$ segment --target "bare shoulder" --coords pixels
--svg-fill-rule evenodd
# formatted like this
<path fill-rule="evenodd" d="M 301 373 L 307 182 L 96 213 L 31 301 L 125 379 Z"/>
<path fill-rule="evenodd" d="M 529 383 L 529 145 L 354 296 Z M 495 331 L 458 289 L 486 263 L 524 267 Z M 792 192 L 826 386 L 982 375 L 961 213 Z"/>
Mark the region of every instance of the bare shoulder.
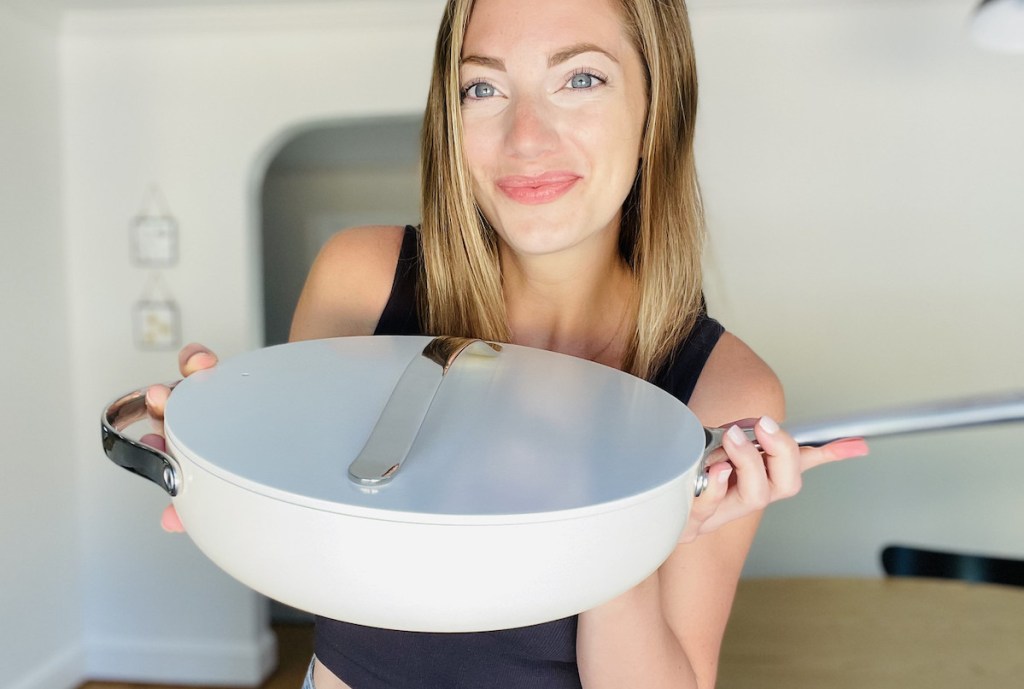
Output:
<path fill-rule="evenodd" d="M 780 382 L 772 370 L 752 349 L 736 336 L 726 332 L 721 337 L 712 352 L 702 372 L 692 396 L 689 405 L 705 425 L 716 426 L 745 418 L 751 418 L 768 415 L 778 420 L 784 419 L 785 407 L 783 390 Z"/>
<path fill-rule="evenodd" d="M 394 226 L 363 226 L 340 231 L 325 243 L 311 268 L 294 314 L 290 337 L 292 341 L 325 337 L 372 334 L 390 293 L 405 228 Z"/>

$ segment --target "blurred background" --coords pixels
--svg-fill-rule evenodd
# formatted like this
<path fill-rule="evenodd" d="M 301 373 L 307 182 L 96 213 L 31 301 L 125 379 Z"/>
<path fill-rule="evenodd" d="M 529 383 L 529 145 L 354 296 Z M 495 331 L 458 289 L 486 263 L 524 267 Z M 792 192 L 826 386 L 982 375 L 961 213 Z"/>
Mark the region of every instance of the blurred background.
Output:
<path fill-rule="evenodd" d="M 104 405 L 122 392 L 175 377 L 178 343 L 200 340 L 225 356 L 282 340 L 309 262 L 328 235 L 350 224 L 417 222 L 417 140 L 441 0 L 338 0 L 318 3 L 145 0 L 0 0 L 0 310 L 4 367 L 0 393 L 0 683 L 13 689 L 70 688 L 89 676 L 153 682 L 255 684 L 274 667 L 275 647 L 267 601 L 228 579 L 183 537 L 164 534 L 158 525 L 165 497 L 105 460 L 97 420 Z M 697 150 L 708 215 L 707 296 L 712 313 L 769 361 L 786 385 L 791 419 L 1024 386 L 1024 55 L 982 49 L 969 33 L 974 0 L 691 0 L 702 84 Z M 1024 557 L 1024 429 L 1007 427 L 874 441 L 872 457 L 813 471 L 799 497 L 769 509 L 745 576 L 879 576 L 879 548 L 892 541 L 1016 557 Z"/>

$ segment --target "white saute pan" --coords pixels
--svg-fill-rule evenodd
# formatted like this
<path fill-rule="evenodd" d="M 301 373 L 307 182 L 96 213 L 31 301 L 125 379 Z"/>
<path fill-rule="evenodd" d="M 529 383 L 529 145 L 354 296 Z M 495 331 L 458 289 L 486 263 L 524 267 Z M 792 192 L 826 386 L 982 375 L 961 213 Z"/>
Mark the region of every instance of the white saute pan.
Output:
<path fill-rule="evenodd" d="M 104 410 L 102 425 L 104 450 L 114 462 L 157 483 L 169 493 L 190 537 L 208 557 L 243 584 L 291 606 L 354 623 L 410 631 L 466 632 L 526 626 L 575 614 L 605 602 L 649 576 L 673 551 L 694 497 L 703 488 L 705 458 L 719 443 L 722 431 L 704 429 L 686 406 L 664 391 L 633 376 L 585 360 L 536 349 L 455 338 L 403 337 L 355 337 L 303 342 L 267 348 L 229 359 L 178 384 L 165 409 L 166 454 L 127 437 L 121 431 L 145 415 L 144 390 L 121 397 Z M 787 429 L 803 444 L 822 444 L 841 437 L 875 435 L 1024 419 L 1024 392 Z"/>

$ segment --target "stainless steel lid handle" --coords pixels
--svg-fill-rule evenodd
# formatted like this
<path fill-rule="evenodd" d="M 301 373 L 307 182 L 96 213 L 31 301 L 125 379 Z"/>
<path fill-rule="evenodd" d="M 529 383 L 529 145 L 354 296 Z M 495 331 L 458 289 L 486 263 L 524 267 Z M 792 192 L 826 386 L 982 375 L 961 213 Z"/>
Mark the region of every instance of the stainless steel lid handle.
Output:
<path fill-rule="evenodd" d="M 122 433 L 124 429 L 148 416 L 145 401 L 145 389 L 134 391 L 115 400 L 105 408 L 101 418 L 101 427 L 103 448 L 108 457 L 118 465 L 149 480 L 163 488 L 170 496 L 175 497 L 181 489 L 181 475 L 180 468 L 175 460 L 165 453 L 140 441 L 129 438 Z"/>
<path fill-rule="evenodd" d="M 348 470 L 350 479 L 364 487 L 377 487 L 388 483 L 401 467 L 409 453 L 429 408 L 446 375 L 459 359 L 466 354 L 496 356 L 502 346 L 478 339 L 448 336 L 435 337 L 408 365 L 396 385 L 365 445 Z"/>

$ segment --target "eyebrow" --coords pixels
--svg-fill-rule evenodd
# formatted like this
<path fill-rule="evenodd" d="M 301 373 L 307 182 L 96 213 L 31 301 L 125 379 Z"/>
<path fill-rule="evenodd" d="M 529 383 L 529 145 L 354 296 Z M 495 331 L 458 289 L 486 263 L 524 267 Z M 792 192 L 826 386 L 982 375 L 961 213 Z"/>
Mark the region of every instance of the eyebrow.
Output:
<path fill-rule="evenodd" d="M 606 50 L 592 43 L 577 43 L 558 51 L 550 56 L 548 60 L 548 68 L 553 67 L 563 63 L 580 54 L 591 52 L 596 52 L 604 55 L 617 64 L 619 63 L 616 57 Z M 504 72 L 506 69 L 504 61 L 498 58 L 476 55 L 469 55 L 460 60 L 462 65 L 469 63 L 474 64 Z"/>
<path fill-rule="evenodd" d="M 506 69 L 504 61 L 497 58 L 474 55 L 463 57 L 459 65 L 474 64 L 504 72 Z"/>
<path fill-rule="evenodd" d="M 596 52 L 604 55 L 617 64 L 619 63 L 616 57 L 609 52 L 597 45 L 590 43 L 578 43 L 552 54 L 548 61 L 548 66 L 551 67 L 561 64 L 578 55 L 589 52 Z"/>

